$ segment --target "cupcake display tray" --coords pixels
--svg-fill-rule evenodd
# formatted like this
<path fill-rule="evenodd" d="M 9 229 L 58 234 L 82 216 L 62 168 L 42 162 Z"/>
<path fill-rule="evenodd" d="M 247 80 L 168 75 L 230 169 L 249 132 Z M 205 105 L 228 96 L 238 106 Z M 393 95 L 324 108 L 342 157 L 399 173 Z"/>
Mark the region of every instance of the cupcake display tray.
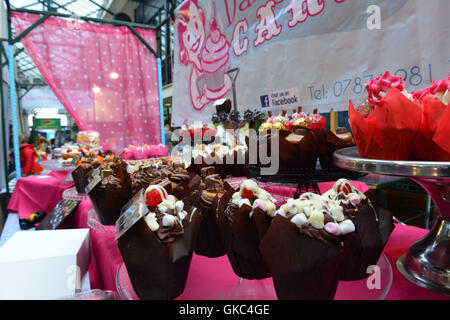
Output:
<path fill-rule="evenodd" d="M 77 192 L 75 187 L 70 187 L 72 188 L 66 189 L 63 193 L 63 199 L 68 200 L 73 200 L 82 201 L 89 200 L 89 198 L 87 194 L 81 194 Z"/>
<path fill-rule="evenodd" d="M 88 213 L 87 223 L 89 227 L 95 230 L 96 230 L 109 233 L 115 233 L 116 229 L 114 225 L 110 226 L 106 226 L 100 223 L 100 222 L 94 209 L 91 209 Z"/>
<path fill-rule="evenodd" d="M 221 294 L 212 297 L 209 286 L 212 282 L 208 280 L 208 275 L 204 274 L 204 282 L 200 283 L 187 283 L 184 291 L 178 299 L 209 300 L 277 300 L 276 292 L 271 278 L 260 280 L 249 280 L 241 278 L 233 274 L 225 274 L 224 277 L 233 277 L 236 283 L 233 287 L 225 287 Z M 383 253 L 377 263 L 373 268 L 372 273 L 367 278 L 357 281 L 340 281 L 335 295 L 334 300 L 383 300 L 386 296 L 391 288 L 393 277 L 393 273 L 391 265 L 387 257 Z M 123 262 L 119 266 L 116 275 L 116 288 L 122 300 L 140 300 L 134 290 L 127 271 L 126 267 Z M 191 270 L 203 267 L 193 259 L 191 266 Z M 191 294 L 191 285 L 196 287 Z M 195 272 L 200 272 L 200 270 L 196 270 Z"/>
<path fill-rule="evenodd" d="M 73 183 L 73 179 L 71 173 L 76 168 L 73 166 L 63 166 L 62 163 L 61 159 L 51 159 L 53 160 L 48 160 L 40 162 L 40 164 L 45 170 L 54 171 L 60 171 L 67 172 L 67 176 L 66 179 L 60 184 L 66 184 Z"/>
<path fill-rule="evenodd" d="M 72 172 L 75 168 L 75 166 L 63 166 L 61 159 L 54 159 L 50 160 L 42 161 L 40 164 L 43 168 L 48 170 L 55 171 L 63 171 Z"/>
<path fill-rule="evenodd" d="M 441 293 L 450 295 L 450 252 L 449 248 L 450 234 L 450 162 L 420 161 L 396 161 L 361 158 L 357 146 L 336 151 L 334 155 L 335 164 L 342 168 L 359 172 L 408 177 L 423 187 L 434 202 L 440 214 L 432 228 L 426 236 L 412 245 L 405 254 L 399 258 L 396 264 L 400 273 L 412 282 L 422 287 Z"/>

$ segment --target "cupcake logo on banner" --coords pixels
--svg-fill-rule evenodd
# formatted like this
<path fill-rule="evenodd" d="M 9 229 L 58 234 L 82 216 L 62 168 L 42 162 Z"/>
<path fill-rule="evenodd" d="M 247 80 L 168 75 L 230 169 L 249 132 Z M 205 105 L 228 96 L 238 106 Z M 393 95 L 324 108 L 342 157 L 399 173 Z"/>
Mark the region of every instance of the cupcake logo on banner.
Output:
<path fill-rule="evenodd" d="M 412 0 L 383 1 L 361 0 L 186 0 L 177 8 L 174 49 L 174 60 L 172 126 L 191 125 L 194 120 L 210 123 L 215 100 L 236 98 L 236 108 L 240 112 L 257 107 L 260 111 L 278 113 L 284 110 L 292 110 L 301 105 L 306 113 L 311 113 L 317 108 L 319 113 L 334 111 L 346 111 L 349 100 L 362 101 L 365 97 L 364 83 L 382 75 L 385 70 L 392 70 L 393 75 L 402 77 L 408 91 L 416 91 L 447 75 L 449 45 L 445 28 L 450 4 L 449 0 L 437 0 L 432 3 Z M 232 70 L 239 70 L 239 76 L 235 78 L 229 76 Z M 424 20 L 420 17 L 434 17 Z"/>
<path fill-rule="evenodd" d="M 180 61 L 187 66 L 192 64 L 189 85 L 189 93 L 192 105 L 195 110 L 201 110 L 209 103 L 224 97 L 226 93 L 230 91 L 232 86 L 230 77 L 224 72 L 229 58 L 229 53 L 230 45 L 224 34 L 218 28 L 215 16 L 211 19 L 209 33 L 206 38 L 204 10 L 199 6 L 197 0 L 189 1 L 183 3 L 179 10 L 179 21 L 178 25 L 180 52 Z"/>

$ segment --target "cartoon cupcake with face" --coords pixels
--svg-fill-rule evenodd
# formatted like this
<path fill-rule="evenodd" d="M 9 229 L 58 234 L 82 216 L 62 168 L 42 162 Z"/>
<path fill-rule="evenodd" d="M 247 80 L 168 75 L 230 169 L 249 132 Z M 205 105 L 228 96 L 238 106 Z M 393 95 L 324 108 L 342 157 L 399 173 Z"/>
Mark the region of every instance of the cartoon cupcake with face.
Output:
<path fill-rule="evenodd" d="M 226 38 L 217 26 L 216 19 L 212 17 L 208 38 L 206 34 L 205 21 L 205 15 L 203 10 L 198 4 L 197 0 L 191 0 L 183 3 L 178 11 L 178 35 L 180 48 L 180 52 L 179 56 L 180 62 L 186 66 L 192 63 L 189 88 L 192 106 L 197 110 L 201 110 L 209 103 L 222 98 L 230 91 L 232 86 L 230 78 L 225 70 L 229 59 L 229 55 L 230 45 Z"/>

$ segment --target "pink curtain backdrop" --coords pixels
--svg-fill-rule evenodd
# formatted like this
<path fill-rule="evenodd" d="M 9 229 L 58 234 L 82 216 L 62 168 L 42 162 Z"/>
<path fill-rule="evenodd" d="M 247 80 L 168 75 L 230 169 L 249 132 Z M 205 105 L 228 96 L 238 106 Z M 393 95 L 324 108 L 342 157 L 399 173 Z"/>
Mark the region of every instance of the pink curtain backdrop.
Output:
<path fill-rule="evenodd" d="M 48 84 L 77 125 L 80 130 L 92 130 L 100 132 L 100 141 L 104 148 L 120 153 L 127 145 L 157 144 L 161 143 L 157 59 L 127 26 L 98 25 L 77 20 L 49 17 L 20 41 Z M 12 12 L 12 21 L 16 34 L 20 34 L 41 17 L 41 15 L 17 12 Z M 136 29 L 152 48 L 156 48 L 156 39 L 154 30 Z"/>

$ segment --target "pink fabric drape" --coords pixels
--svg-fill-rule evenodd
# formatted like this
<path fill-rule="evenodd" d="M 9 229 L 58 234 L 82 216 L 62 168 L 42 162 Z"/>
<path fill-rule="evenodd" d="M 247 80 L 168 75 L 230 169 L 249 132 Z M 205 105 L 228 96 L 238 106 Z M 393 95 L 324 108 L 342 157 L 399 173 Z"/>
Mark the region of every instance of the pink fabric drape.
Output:
<path fill-rule="evenodd" d="M 127 26 L 119 26 L 101 25 L 53 17 L 49 17 L 20 41 L 49 86 L 78 126 L 80 130 L 92 130 L 100 132 L 100 141 L 104 148 L 120 153 L 127 145 L 159 144 L 161 141 L 157 61 L 155 57 Z M 21 33 L 42 16 L 37 14 L 12 12 L 12 22 L 17 34 Z M 154 30 L 136 29 L 152 48 L 156 48 L 156 39 Z"/>

